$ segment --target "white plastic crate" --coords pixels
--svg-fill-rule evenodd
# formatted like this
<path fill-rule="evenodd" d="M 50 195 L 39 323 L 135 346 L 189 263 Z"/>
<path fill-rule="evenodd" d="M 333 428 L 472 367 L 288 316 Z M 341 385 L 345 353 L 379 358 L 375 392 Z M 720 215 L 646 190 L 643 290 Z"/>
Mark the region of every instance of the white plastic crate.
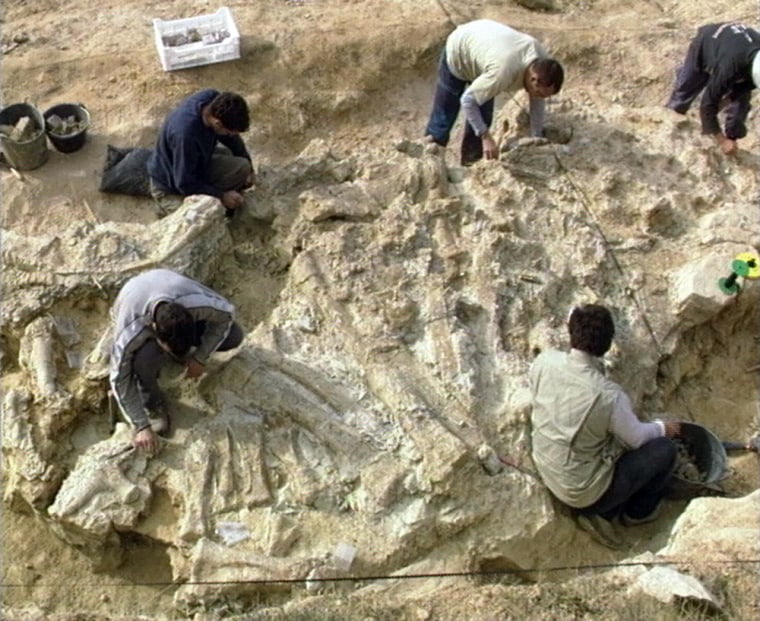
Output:
<path fill-rule="evenodd" d="M 163 70 L 169 71 L 237 59 L 240 58 L 240 37 L 229 8 L 223 6 L 216 13 L 173 20 L 153 19 L 155 42 Z"/>

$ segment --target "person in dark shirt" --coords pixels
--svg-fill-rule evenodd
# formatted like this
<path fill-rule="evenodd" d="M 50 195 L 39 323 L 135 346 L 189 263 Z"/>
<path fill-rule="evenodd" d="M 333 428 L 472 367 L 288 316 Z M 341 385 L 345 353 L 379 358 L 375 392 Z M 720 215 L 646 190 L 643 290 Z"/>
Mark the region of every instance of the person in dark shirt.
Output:
<path fill-rule="evenodd" d="M 246 101 L 238 94 L 207 89 L 198 92 L 183 100 L 177 108 L 169 114 L 160 131 L 155 150 L 148 162 L 151 192 L 156 202 L 159 217 L 163 217 L 177 206 L 178 202 L 172 195 L 187 196 L 195 194 L 203 194 L 218 197 L 229 213 L 243 204 L 242 190 L 253 185 L 253 172 L 251 158 L 239 134 L 249 129 L 249 111 Z"/>
<path fill-rule="evenodd" d="M 713 136 L 724 154 L 732 155 L 737 151 L 737 140 L 746 136 L 747 130 L 745 124 L 751 105 L 751 92 L 760 81 L 760 33 L 738 22 L 710 24 L 700 27 L 691 43 L 683 66 L 679 69 L 674 90 L 666 106 L 680 114 L 685 114 L 698 94 L 703 91 L 700 108 L 700 114 L 703 134 Z M 725 107 L 725 130 L 722 131 L 716 115 Z"/>

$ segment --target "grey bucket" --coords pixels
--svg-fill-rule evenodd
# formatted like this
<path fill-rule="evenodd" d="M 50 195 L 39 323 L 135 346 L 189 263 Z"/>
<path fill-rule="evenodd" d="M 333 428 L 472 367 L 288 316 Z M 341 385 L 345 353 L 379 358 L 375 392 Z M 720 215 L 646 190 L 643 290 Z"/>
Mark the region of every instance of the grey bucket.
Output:
<path fill-rule="evenodd" d="M 0 148 L 6 160 L 11 167 L 21 170 L 29 170 L 37 168 L 47 161 L 49 154 L 43 116 L 34 106 L 26 103 L 16 103 L 3 108 L 0 112 L 0 124 L 13 127 L 22 117 L 30 117 L 37 131 L 30 139 L 23 141 L 14 140 L 4 132 L 0 132 Z"/>
<path fill-rule="evenodd" d="M 707 428 L 696 423 L 681 421 L 681 436 L 677 440 L 686 449 L 693 464 L 699 473 L 699 480 L 692 480 L 679 475 L 678 467 L 674 475 L 673 490 L 676 496 L 687 496 L 710 490 L 715 491 L 720 491 L 719 482 L 724 479 L 727 473 L 727 454 L 721 441 Z"/>

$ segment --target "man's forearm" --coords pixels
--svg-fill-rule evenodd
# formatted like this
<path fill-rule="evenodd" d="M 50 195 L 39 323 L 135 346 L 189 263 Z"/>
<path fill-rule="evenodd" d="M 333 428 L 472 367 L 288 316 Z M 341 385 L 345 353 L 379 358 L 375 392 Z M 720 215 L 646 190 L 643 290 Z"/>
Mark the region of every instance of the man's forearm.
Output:
<path fill-rule="evenodd" d="M 112 382 L 112 391 L 119 407 L 123 414 L 134 426 L 137 431 L 150 425 L 148 414 L 142 402 L 142 397 L 135 381 L 123 380 L 122 381 Z"/>
<path fill-rule="evenodd" d="M 541 137 L 544 135 L 545 113 L 545 102 L 543 99 L 536 97 L 529 97 L 530 132 L 531 137 Z"/>
<path fill-rule="evenodd" d="M 466 120 L 472 127 L 476 135 L 481 136 L 489 130 L 483 118 L 478 104 L 473 95 L 468 91 L 465 92 L 461 99 L 461 103 L 465 116 Z"/>

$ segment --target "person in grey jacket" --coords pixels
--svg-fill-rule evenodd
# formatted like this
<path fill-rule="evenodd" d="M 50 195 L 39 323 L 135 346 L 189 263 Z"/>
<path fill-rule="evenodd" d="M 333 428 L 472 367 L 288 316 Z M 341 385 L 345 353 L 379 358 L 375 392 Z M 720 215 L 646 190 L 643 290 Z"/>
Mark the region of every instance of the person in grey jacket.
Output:
<path fill-rule="evenodd" d="M 198 378 L 203 374 L 208 357 L 215 351 L 226 351 L 237 347 L 243 340 L 242 328 L 234 321 L 234 307 L 229 301 L 197 281 L 167 269 L 153 269 L 128 280 L 119 293 L 112 309 L 114 325 L 114 339 L 111 352 L 110 381 L 112 391 L 121 411 L 135 427 L 134 446 L 154 454 L 159 448 L 158 435 L 168 435 L 171 427 L 166 398 L 158 383 L 160 371 L 171 360 L 185 366 L 187 378 Z"/>
<path fill-rule="evenodd" d="M 605 377 L 601 358 L 610 348 L 615 330 L 610 310 L 603 306 L 590 304 L 574 308 L 568 322 L 571 348 L 570 352 L 552 350 L 543 352 L 536 358 L 530 370 L 533 406 L 532 415 L 532 450 L 534 462 L 543 481 L 555 497 L 578 513 L 580 525 L 603 543 L 615 547 L 621 543 L 610 522 L 619 515 L 624 524 L 633 525 L 650 521 L 656 517 L 676 463 L 677 448 L 670 438 L 680 435 L 680 422 L 642 422 L 637 417 L 628 396 L 618 384 Z"/>

